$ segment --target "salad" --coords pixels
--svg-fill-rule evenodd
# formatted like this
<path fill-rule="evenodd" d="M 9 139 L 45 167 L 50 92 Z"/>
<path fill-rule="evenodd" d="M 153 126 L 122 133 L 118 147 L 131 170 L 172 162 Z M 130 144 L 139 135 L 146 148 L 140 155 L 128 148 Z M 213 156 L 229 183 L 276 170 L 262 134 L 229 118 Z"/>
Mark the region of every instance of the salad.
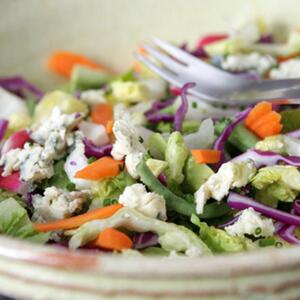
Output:
<path fill-rule="evenodd" d="M 297 199 L 300 191 L 300 113 L 299 102 L 288 99 L 272 102 L 261 101 L 254 105 L 230 107 L 211 104 L 188 94 L 194 83 L 189 81 L 182 88 L 176 88 L 154 74 L 139 62 L 135 62 L 129 71 L 120 75 L 82 55 L 64 51 L 58 51 L 49 56 L 48 67 L 59 76 L 67 78 L 64 86 L 44 93 L 21 77 L 0 78 L 0 102 L 2 107 L 0 125 L 1 152 L 0 163 L 0 234 L 36 243 L 59 245 L 73 249 L 82 249 L 136 255 L 188 256 L 193 257 L 232 252 L 249 251 L 265 247 L 286 247 L 300 243 L 300 203 Z M 287 78 L 300 77 L 300 30 L 292 31 L 285 43 L 278 44 L 260 17 L 242 24 L 226 33 L 210 34 L 201 38 L 193 51 L 184 44 L 180 46 L 193 55 L 237 76 L 244 76 L 250 80 L 262 78 Z M 138 51 L 146 51 L 141 47 Z"/>

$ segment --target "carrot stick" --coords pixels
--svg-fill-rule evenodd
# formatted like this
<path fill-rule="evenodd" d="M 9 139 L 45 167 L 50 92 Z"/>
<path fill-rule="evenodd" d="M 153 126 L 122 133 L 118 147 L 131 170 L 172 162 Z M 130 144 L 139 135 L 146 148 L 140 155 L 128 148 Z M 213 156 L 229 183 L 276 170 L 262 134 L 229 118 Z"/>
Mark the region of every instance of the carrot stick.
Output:
<path fill-rule="evenodd" d="M 111 104 L 103 103 L 99 104 L 98 104 L 93 107 L 91 113 L 91 118 L 94 123 L 101 124 L 105 126 L 106 126 L 108 122 L 113 120 L 113 108 Z"/>
<path fill-rule="evenodd" d="M 207 149 L 201 149 L 197 150 L 191 150 L 192 155 L 196 162 L 199 163 L 216 163 L 220 160 L 221 152 L 222 151 Z"/>
<path fill-rule="evenodd" d="M 84 224 L 85 223 L 94 220 L 107 218 L 113 215 L 120 209 L 124 206 L 120 204 L 115 204 L 105 207 L 96 209 L 86 213 L 73 217 L 61 220 L 59 220 L 43 224 L 34 224 L 34 228 L 39 232 L 45 232 L 59 230 L 64 230 L 77 228 Z"/>
<path fill-rule="evenodd" d="M 273 123 L 269 123 L 262 126 L 257 129 L 255 133 L 261 138 L 265 138 L 269 136 L 275 135 L 280 133 L 282 129 L 282 124 L 281 124 L 277 122 Z"/>
<path fill-rule="evenodd" d="M 274 111 L 272 111 L 262 116 L 253 123 L 250 125 L 250 129 L 254 132 L 260 127 L 266 124 L 271 123 L 280 123 L 281 119 L 281 115 L 278 113 Z"/>
<path fill-rule="evenodd" d="M 281 63 L 294 58 L 300 56 L 300 55 L 299 51 L 298 53 L 292 54 L 293 55 L 281 56 L 277 57 L 277 62 L 280 63 Z"/>
<path fill-rule="evenodd" d="M 106 68 L 107 67 L 101 65 L 94 62 L 82 55 L 77 54 L 65 51 L 58 51 L 54 53 L 48 58 L 48 68 L 54 72 L 65 77 L 69 78 L 71 74 L 72 70 L 75 65 L 83 65 L 87 67 L 102 70 L 106 72 L 111 73 L 111 71 Z"/>
<path fill-rule="evenodd" d="M 85 179 L 90 180 L 98 180 L 104 178 L 110 177 L 114 177 L 118 175 L 120 171 L 120 167 L 124 166 L 122 161 L 115 160 L 111 157 L 105 156 L 95 161 L 84 168 L 80 170 L 75 174 L 75 178 Z"/>
<path fill-rule="evenodd" d="M 269 102 L 264 101 L 259 103 L 251 110 L 246 119 L 245 122 L 246 127 L 250 128 L 253 123 L 261 117 L 266 114 L 272 111 L 272 104 Z"/>
<path fill-rule="evenodd" d="M 90 246 L 104 248 L 106 249 L 119 251 L 132 248 L 133 244 L 132 240 L 126 235 L 124 233 L 113 228 L 106 228 L 101 232 L 97 238 L 97 239 L 90 243 L 89 244 Z"/>
<path fill-rule="evenodd" d="M 109 120 L 106 125 L 106 130 L 107 134 L 112 134 L 113 133 L 113 129 L 114 121 L 113 120 Z"/>

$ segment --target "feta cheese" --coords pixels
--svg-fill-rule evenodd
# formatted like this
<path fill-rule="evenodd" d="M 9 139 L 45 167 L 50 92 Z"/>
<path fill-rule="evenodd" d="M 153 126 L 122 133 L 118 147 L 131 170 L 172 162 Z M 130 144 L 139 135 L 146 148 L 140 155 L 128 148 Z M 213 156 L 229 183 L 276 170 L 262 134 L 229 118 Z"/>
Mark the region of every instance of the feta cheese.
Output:
<path fill-rule="evenodd" d="M 82 179 L 75 178 L 75 175 L 78 171 L 82 169 L 88 165 L 88 160 L 86 156 L 85 155 L 85 147 L 82 141 L 82 139 L 81 135 L 77 132 L 76 135 L 77 135 L 74 149 L 69 155 L 66 160 L 64 167 L 64 169 L 70 181 L 74 184 L 75 184 L 76 188 L 77 189 L 81 190 L 88 189 L 91 187 L 91 181 Z"/>
<path fill-rule="evenodd" d="M 138 164 L 139 164 L 143 157 L 144 153 L 142 152 L 132 152 L 128 154 L 127 153 L 125 160 L 125 164 L 128 172 L 133 178 L 137 179 L 139 176 L 136 169 Z"/>
<path fill-rule="evenodd" d="M 279 79 L 296 78 L 300 77 L 300 59 L 290 59 L 286 61 L 281 63 L 280 63 L 279 67 L 271 70 L 270 73 L 270 78 L 273 79 Z"/>
<path fill-rule="evenodd" d="M 238 221 L 237 221 L 232 225 L 225 227 L 226 232 L 232 236 L 244 236 L 245 234 L 252 235 L 258 237 L 268 237 L 273 235 L 275 230 L 274 225 L 272 220 L 267 218 L 263 218 L 260 213 L 257 212 L 251 207 L 244 210 L 239 217 Z"/>
<path fill-rule="evenodd" d="M 80 97 L 81 100 L 86 103 L 90 105 L 94 105 L 104 103 L 106 103 L 106 99 L 104 95 L 104 91 L 102 90 L 96 90 L 90 89 L 92 90 L 88 90 L 81 92 Z"/>
<path fill-rule="evenodd" d="M 237 54 L 229 55 L 222 60 L 221 65 L 222 69 L 233 72 L 240 72 L 253 70 L 262 75 L 264 74 L 277 64 L 276 60 L 270 55 L 265 55 L 257 53 L 252 53 L 248 54 Z"/>
<path fill-rule="evenodd" d="M 195 197 L 197 214 L 201 214 L 203 211 L 204 205 L 209 198 L 213 198 L 218 201 L 220 201 L 228 194 L 230 189 L 236 187 L 242 187 L 246 185 L 249 181 L 256 173 L 256 169 L 254 164 L 252 160 L 241 163 L 228 162 L 223 164 L 218 171 L 218 172 L 210 176 L 206 182 L 198 189 L 194 195 Z"/>
<path fill-rule="evenodd" d="M 124 191 L 119 198 L 119 203 L 120 203 L 127 207 L 133 208 L 137 210 L 147 216 L 153 218 L 158 218 L 162 220 L 166 220 L 166 205 L 165 201 L 163 197 L 153 192 L 147 192 L 145 186 L 142 184 L 133 184 L 133 185 L 126 187 Z"/>
<path fill-rule="evenodd" d="M 44 192 L 44 196 L 38 195 L 34 195 L 32 204 L 33 204 L 34 211 L 32 219 L 37 222 L 42 222 L 40 223 L 56 220 L 63 219 L 71 216 L 75 213 L 80 211 L 83 205 L 87 200 L 89 196 L 87 192 L 70 192 L 54 187 L 48 187 Z"/>
<path fill-rule="evenodd" d="M 26 143 L 24 146 L 24 149 L 15 149 L 11 150 L 2 156 L 0 163 L 0 165 L 4 165 L 4 172 L 1 174 L 4 176 L 8 176 L 14 171 L 20 170 L 20 178 L 24 181 L 39 181 L 46 178 L 50 178 L 54 174 L 53 165 L 53 160 L 52 154 L 45 151 L 44 148 L 37 144 Z"/>
<path fill-rule="evenodd" d="M 57 159 L 61 157 L 64 153 L 65 148 L 73 143 L 73 133 L 70 131 L 80 122 L 80 113 L 78 116 L 75 114 L 62 114 L 59 108 L 55 107 L 52 112 L 51 117 L 40 124 L 39 127 L 32 132 L 31 137 L 34 141 L 45 147 L 46 152 L 52 153 L 53 157 Z"/>

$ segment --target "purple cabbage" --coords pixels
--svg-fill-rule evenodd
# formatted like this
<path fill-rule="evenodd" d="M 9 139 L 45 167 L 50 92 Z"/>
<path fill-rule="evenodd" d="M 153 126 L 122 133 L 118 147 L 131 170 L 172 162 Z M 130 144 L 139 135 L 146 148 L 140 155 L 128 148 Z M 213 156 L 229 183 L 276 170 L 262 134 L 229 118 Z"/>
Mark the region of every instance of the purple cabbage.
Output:
<path fill-rule="evenodd" d="M 24 91 L 28 91 L 37 98 L 39 99 L 43 97 L 44 93 L 36 87 L 24 79 L 20 76 L 16 76 L 14 77 L 0 78 L 0 87 L 1 87 L 19 96 L 24 97 Z"/>
<path fill-rule="evenodd" d="M 221 134 L 216 140 L 213 146 L 213 149 L 221 151 L 221 157 L 219 163 L 217 164 L 217 168 L 218 167 L 226 161 L 224 153 L 225 144 L 235 127 L 242 121 L 246 118 L 252 108 L 253 107 L 250 107 L 245 110 L 239 113 L 235 116 L 235 118 L 232 123 L 228 125 Z"/>
<path fill-rule="evenodd" d="M 164 101 L 154 101 L 152 105 L 151 110 L 153 112 L 159 110 L 160 110 L 167 107 L 171 105 L 175 102 L 176 99 L 174 98 L 169 99 Z"/>
<path fill-rule="evenodd" d="M 226 227 L 234 224 L 239 219 L 240 215 L 238 215 L 234 217 L 225 223 L 218 226 L 218 228 L 224 229 Z"/>
<path fill-rule="evenodd" d="M 158 180 L 161 181 L 159 182 L 165 186 L 167 186 L 167 178 L 165 174 L 163 173 L 162 173 L 158 176 Z"/>
<path fill-rule="evenodd" d="M 4 119 L 0 119 L 0 142 L 2 141 L 5 135 L 6 131 L 8 127 L 8 120 Z"/>
<path fill-rule="evenodd" d="M 154 113 L 145 113 L 145 116 L 148 122 L 155 123 L 155 124 L 161 122 L 173 122 L 174 120 L 174 116 L 169 114 L 156 112 L 152 112 Z"/>
<path fill-rule="evenodd" d="M 101 146 L 96 146 L 90 142 L 86 137 L 85 139 L 84 137 L 83 142 L 85 146 L 85 155 L 88 157 L 93 157 L 100 158 L 104 156 L 107 156 L 111 154 L 112 146 L 113 148 L 112 144 L 109 144 Z"/>
<path fill-rule="evenodd" d="M 158 235 L 154 233 L 150 232 L 146 232 L 142 233 L 138 233 L 133 236 L 133 244 L 134 244 L 133 248 L 136 249 L 145 249 L 145 248 L 154 246 L 158 245 Z"/>
<path fill-rule="evenodd" d="M 259 41 L 257 42 L 261 43 L 265 43 L 269 44 L 274 42 L 273 37 L 271 34 L 268 34 L 261 36 Z"/>
<path fill-rule="evenodd" d="M 178 109 L 177 110 L 174 117 L 174 130 L 177 131 L 181 131 L 183 122 L 186 114 L 188 110 L 188 101 L 187 97 L 188 89 L 195 87 L 196 83 L 186 83 L 181 89 L 181 94 L 180 92 L 182 102 Z"/>
<path fill-rule="evenodd" d="M 256 168 L 260 168 L 262 166 L 272 166 L 278 164 L 278 162 L 283 162 L 289 165 L 300 167 L 300 157 L 298 156 L 283 156 L 279 154 L 269 151 L 252 150 L 248 150 L 248 151 L 232 159 L 232 162 L 242 162 L 251 159 L 254 163 L 256 167 Z"/>
<path fill-rule="evenodd" d="M 232 192 L 230 192 L 227 201 L 227 203 L 231 208 L 241 210 L 248 209 L 246 208 L 252 207 L 255 211 L 259 212 L 264 215 L 277 221 L 287 224 L 296 226 L 300 226 L 300 217 L 271 207 L 265 205 L 260 203 L 249 197 L 245 196 Z"/>

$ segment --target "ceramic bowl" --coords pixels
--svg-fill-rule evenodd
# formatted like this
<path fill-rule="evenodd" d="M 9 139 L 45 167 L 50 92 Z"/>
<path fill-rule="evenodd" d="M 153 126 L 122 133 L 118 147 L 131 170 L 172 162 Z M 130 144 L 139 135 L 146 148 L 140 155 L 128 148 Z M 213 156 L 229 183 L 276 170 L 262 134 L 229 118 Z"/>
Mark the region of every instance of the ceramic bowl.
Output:
<path fill-rule="evenodd" d="M 293 247 L 286 249 L 266 249 L 249 253 L 199 258 L 166 258 L 118 257 L 100 253 L 79 251 L 73 252 L 63 248 L 34 245 L 0 236 L 0 294 L 22 299 L 88 300 L 101 299 L 270 299 L 300 299 L 300 248 Z M 236 0 L 219 1 L 185 0 L 85 0 L 28 0 L 24 1 L 0 0 L 0 76 L 20 74 L 46 90 L 63 81 L 47 71 L 44 65 L 48 54 L 57 49 L 64 49 L 81 53 L 101 62 L 118 71 L 125 71 L 133 61 L 132 54 L 137 44 L 154 36 L 175 41 L 195 42 L 198 36 L 206 32 L 220 31 L 235 13 L 243 9 L 244 1 Z M 299 4 L 297 0 L 276 1 L 272 0 L 255 0 L 250 2 L 256 11 L 264 15 L 268 22 L 296 26 L 298 21 Z"/>

